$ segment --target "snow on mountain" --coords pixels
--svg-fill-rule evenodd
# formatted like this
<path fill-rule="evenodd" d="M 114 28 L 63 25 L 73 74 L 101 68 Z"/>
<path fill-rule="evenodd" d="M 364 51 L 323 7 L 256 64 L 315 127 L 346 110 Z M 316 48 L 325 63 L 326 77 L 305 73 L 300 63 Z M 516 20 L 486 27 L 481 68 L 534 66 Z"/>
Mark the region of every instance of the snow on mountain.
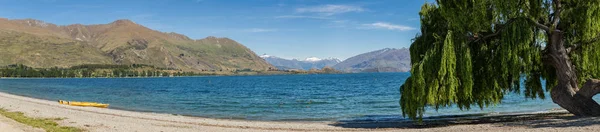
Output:
<path fill-rule="evenodd" d="M 339 63 L 334 66 L 337 70 L 348 72 L 405 72 L 409 71 L 411 67 L 410 62 L 410 52 L 408 48 L 397 49 L 389 48 L 378 50 L 354 56 L 347 59 Z"/>
<path fill-rule="evenodd" d="M 341 62 L 340 60 L 336 58 L 332 58 L 322 59 L 315 57 L 310 57 L 303 60 L 293 59 L 286 59 L 278 57 L 265 54 L 259 56 L 264 59 L 269 63 L 283 70 L 288 69 L 301 69 L 305 70 L 316 69 L 320 69 L 326 66 L 330 67 L 336 65 L 336 64 Z"/>
<path fill-rule="evenodd" d="M 304 61 L 312 62 L 321 61 L 322 59 L 315 57 L 308 57 L 310 58 L 306 58 Z"/>
<path fill-rule="evenodd" d="M 268 58 L 272 56 L 265 54 L 258 56 L 262 58 Z"/>
<path fill-rule="evenodd" d="M 334 61 L 338 63 L 342 62 L 340 59 L 331 57 L 330 58 L 324 59 L 322 60 L 330 60 Z"/>

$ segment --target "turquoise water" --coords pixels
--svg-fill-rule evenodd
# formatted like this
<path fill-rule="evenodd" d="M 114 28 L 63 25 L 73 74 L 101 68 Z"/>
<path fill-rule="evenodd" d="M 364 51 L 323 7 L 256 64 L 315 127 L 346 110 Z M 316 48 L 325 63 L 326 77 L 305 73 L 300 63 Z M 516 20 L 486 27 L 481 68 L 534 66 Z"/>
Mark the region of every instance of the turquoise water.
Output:
<path fill-rule="evenodd" d="M 292 120 L 315 121 L 327 121 L 351 119 L 366 120 L 391 120 L 402 119 L 399 103 L 399 87 L 409 75 L 409 73 L 364 73 L 360 74 L 306 75 L 245 76 L 184 77 L 170 78 L 82 78 L 60 79 L 0 79 L 0 91 L 20 95 L 49 100 L 68 100 L 101 102 L 111 104 L 109 108 L 127 110 L 153 112 L 216 118 L 256 120 Z M 428 110 L 425 116 L 449 115 L 475 113 L 495 113 L 544 111 L 559 107 L 549 99 L 543 100 L 539 99 L 531 100 L 516 94 L 510 94 L 505 96 L 502 104 L 481 110 L 477 107 L 469 111 L 462 111 L 454 107 L 440 109 L 436 111 L 432 109 Z"/>

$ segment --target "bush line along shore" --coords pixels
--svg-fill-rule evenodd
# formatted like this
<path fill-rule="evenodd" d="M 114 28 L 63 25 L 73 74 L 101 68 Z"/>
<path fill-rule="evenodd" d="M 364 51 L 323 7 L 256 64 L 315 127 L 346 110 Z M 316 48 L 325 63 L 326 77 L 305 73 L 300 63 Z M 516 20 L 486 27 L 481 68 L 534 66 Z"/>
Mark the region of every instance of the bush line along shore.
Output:
<path fill-rule="evenodd" d="M 4 67 L 0 67 L 0 77 L 17 78 L 107 78 L 130 77 L 166 77 L 189 76 L 205 76 L 228 75 L 266 75 L 289 74 L 323 74 L 342 73 L 332 68 L 326 67 L 320 70 L 312 69 L 308 71 L 300 70 L 279 70 L 275 69 L 265 70 L 240 69 L 230 70 L 203 70 L 200 72 L 185 71 L 169 68 L 160 68 L 149 65 L 142 64 L 122 65 L 98 64 L 89 64 L 74 66 L 67 68 L 51 67 L 53 68 L 34 68 L 21 64 L 12 64 Z"/>

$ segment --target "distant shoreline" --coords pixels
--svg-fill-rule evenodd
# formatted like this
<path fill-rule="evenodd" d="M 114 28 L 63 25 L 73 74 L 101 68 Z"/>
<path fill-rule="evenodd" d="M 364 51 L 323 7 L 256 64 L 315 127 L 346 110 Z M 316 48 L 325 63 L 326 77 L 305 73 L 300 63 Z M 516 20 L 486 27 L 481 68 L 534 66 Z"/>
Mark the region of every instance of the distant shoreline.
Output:
<path fill-rule="evenodd" d="M 462 115 L 455 115 L 460 118 L 451 117 L 444 119 L 425 120 L 424 125 L 415 125 L 413 121 L 394 121 L 388 122 L 366 121 L 324 121 L 320 122 L 292 121 L 258 121 L 231 119 L 218 119 L 143 112 L 85 107 L 77 107 L 62 105 L 52 101 L 27 97 L 0 92 L 0 107 L 12 111 L 18 111 L 23 112 L 28 116 L 46 118 L 63 118 L 65 119 L 57 122 L 61 125 L 82 128 L 88 131 L 197 131 L 201 130 L 204 131 L 420 131 L 424 130 L 437 131 L 596 131 L 600 130 L 600 118 L 596 117 L 588 118 L 577 118 L 562 111 L 552 111 L 544 113 L 529 113 L 505 115 L 482 116 L 473 116 L 459 117 Z M 549 123 L 553 124 L 546 127 Z"/>
<path fill-rule="evenodd" d="M 250 74 L 252 75 L 246 74 L 240 74 L 220 75 L 207 75 L 187 76 L 177 76 L 157 77 L 0 77 L 0 79 L 64 79 L 83 78 L 81 79 L 90 78 L 171 78 L 192 77 L 216 77 L 237 76 L 270 76 L 291 75 L 326 75 L 347 74 L 358 74 L 379 73 L 410 73 L 408 72 L 361 72 L 357 73 L 349 72 L 343 72 L 341 73 L 308 73 L 294 74 L 290 73 L 282 74 Z"/>
<path fill-rule="evenodd" d="M 60 68 L 56 67 L 48 68 L 37 68 L 31 67 L 21 64 L 13 64 L 5 66 L 0 66 L 0 77 L 35 78 L 115 78 L 138 77 L 169 77 L 192 76 L 217 76 L 240 75 L 264 75 L 287 74 L 328 74 L 345 73 L 329 67 L 325 67 L 321 69 L 299 70 L 281 70 L 268 68 L 268 70 L 244 69 L 210 70 L 188 71 L 184 71 L 180 69 L 166 68 L 158 68 L 151 65 L 141 64 L 121 65 L 99 64 L 86 64 L 74 66 L 67 68 Z"/>

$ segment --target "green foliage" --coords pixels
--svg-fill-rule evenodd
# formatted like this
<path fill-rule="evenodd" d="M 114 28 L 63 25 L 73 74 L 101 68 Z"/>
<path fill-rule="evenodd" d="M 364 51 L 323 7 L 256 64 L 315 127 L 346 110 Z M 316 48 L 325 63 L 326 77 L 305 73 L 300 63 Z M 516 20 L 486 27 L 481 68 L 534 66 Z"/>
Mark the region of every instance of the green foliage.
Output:
<path fill-rule="evenodd" d="M 600 35 L 600 1 L 594 0 L 564 0 L 565 6 L 571 7 L 564 10 L 561 14 L 561 16 L 574 16 L 572 17 L 562 17 L 561 22 L 557 27 L 566 31 L 564 32 L 573 32 L 565 34 L 567 43 L 565 44 L 568 46 L 578 44 L 582 45 L 574 51 L 570 54 L 576 67 L 577 71 L 580 71 L 577 77 L 581 80 L 585 80 L 595 78 L 600 78 L 600 65 L 600 54 L 597 50 L 600 46 L 599 41 L 593 42 L 591 41 L 595 39 Z"/>
<path fill-rule="evenodd" d="M 414 119 L 421 119 L 427 107 L 437 108 L 455 105 L 461 109 L 469 110 L 473 104 L 481 108 L 500 103 L 503 95 L 509 92 L 524 93 L 525 97 L 532 98 L 545 98 L 541 79 L 546 80 L 546 87 L 552 87 L 556 85 L 556 72 L 552 66 L 544 63 L 546 45 L 548 36 L 536 23 L 551 25 L 552 2 L 542 0 L 483 0 L 469 1 L 439 0 L 434 4 L 424 4 L 419 14 L 421 19 L 421 33 L 414 39 L 410 48 L 411 56 L 411 75 L 400 88 L 401 94 L 400 104 L 404 116 Z M 579 80 L 594 78 L 600 78 L 600 53 L 594 50 L 600 47 L 600 42 L 594 41 L 600 34 L 600 1 L 563 0 L 560 24 L 550 28 L 564 31 L 565 47 L 582 44 L 569 54 L 577 70 Z M 520 86 L 523 79 L 525 87 Z"/>

